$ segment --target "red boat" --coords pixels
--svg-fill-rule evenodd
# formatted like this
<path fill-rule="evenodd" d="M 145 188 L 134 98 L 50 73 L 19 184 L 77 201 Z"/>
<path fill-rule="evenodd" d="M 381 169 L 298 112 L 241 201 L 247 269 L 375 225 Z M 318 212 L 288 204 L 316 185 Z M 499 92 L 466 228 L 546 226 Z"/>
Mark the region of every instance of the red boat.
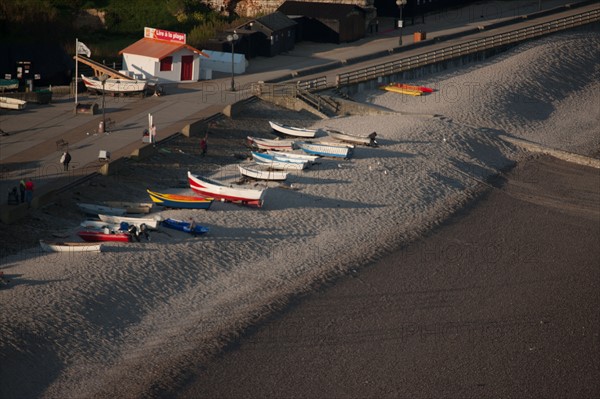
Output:
<path fill-rule="evenodd" d="M 402 89 L 419 91 L 423 93 L 430 93 L 434 92 L 434 89 L 422 86 L 418 86 L 405 84 L 401 83 L 392 83 L 391 85 Z"/>
<path fill-rule="evenodd" d="M 102 242 L 106 241 L 127 242 L 131 241 L 131 237 L 129 233 L 106 233 L 99 231 L 81 231 L 77 233 L 84 241 L 89 242 Z"/>

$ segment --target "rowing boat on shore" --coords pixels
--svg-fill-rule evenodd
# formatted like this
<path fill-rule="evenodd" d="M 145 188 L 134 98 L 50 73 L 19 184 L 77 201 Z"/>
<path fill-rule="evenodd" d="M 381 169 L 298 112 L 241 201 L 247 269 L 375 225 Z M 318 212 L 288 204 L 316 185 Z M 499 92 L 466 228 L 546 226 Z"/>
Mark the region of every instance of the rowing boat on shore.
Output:
<path fill-rule="evenodd" d="M 111 223 L 100 220 L 93 220 L 87 219 L 80 223 L 80 226 L 88 230 L 103 230 L 107 228 L 110 232 L 116 232 L 121 230 L 121 223 Z"/>
<path fill-rule="evenodd" d="M 208 233 L 209 229 L 206 227 L 196 224 L 192 221 L 188 222 L 171 218 L 167 218 L 161 222 L 161 225 L 173 229 L 181 231 L 195 235 L 200 235 Z"/>
<path fill-rule="evenodd" d="M 267 150 L 266 153 L 275 157 L 275 159 L 282 158 L 285 160 L 292 160 L 310 162 L 315 162 L 320 158 L 315 155 L 309 155 L 305 153 L 293 152 L 284 152 L 271 150 Z"/>
<path fill-rule="evenodd" d="M 147 81 L 143 80 L 113 79 L 108 79 L 104 82 L 100 81 L 97 77 L 88 77 L 81 75 L 83 83 L 88 91 L 96 93 L 119 94 L 131 94 L 144 92 L 147 85 Z"/>
<path fill-rule="evenodd" d="M 0 108 L 6 109 L 19 110 L 20 110 L 24 109 L 27 103 L 26 101 L 14 98 L 6 97 L 0 97 Z"/>
<path fill-rule="evenodd" d="M 269 121 L 271 128 L 276 132 L 291 136 L 306 138 L 311 138 L 315 137 L 316 133 L 317 133 L 318 129 L 314 129 L 302 128 L 294 127 L 277 122 Z"/>
<path fill-rule="evenodd" d="M 14 91 L 18 90 L 19 84 L 19 80 L 17 79 L 0 79 L 0 92 L 10 91 Z"/>
<path fill-rule="evenodd" d="M 285 140 L 265 139 L 248 136 L 247 139 L 249 144 L 258 148 L 258 149 L 265 150 L 291 151 L 293 150 L 294 144 L 294 140 Z"/>
<path fill-rule="evenodd" d="M 131 235 L 128 233 L 106 233 L 99 231 L 81 231 L 77 233 L 84 241 L 89 242 L 103 242 L 107 241 L 122 242 L 127 242 L 131 241 Z"/>
<path fill-rule="evenodd" d="M 86 203 L 77 203 L 77 205 L 82 212 L 89 215 L 95 216 L 99 214 L 114 215 L 123 215 L 126 213 L 126 209 L 121 207 L 115 207 L 96 204 Z"/>
<path fill-rule="evenodd" d="M 317 155 L 325 157 L 345 158 L 349 158 L 353 153 L 353 149 L 350 147 L 342 145 L 338 146 L 304 142 L 298 144 L 302 150 L 309 154 Z"/>
<path fill-rule="evenodd" d="M 153 203 L 141 202 L 116 201 L 115 201 L 106 201 L 105 204 L 110 207 L 122 208 L 125 209 L 126 213 L 131 214 L 147 214 L 151 212 L 153 207 Z"/>
<path fill-rule="evenodd" d="M 282 170 L 301 170 L 307 167 L 307 161 L 297 159 L 280 157 L 266 153 L 252 152 L 252 156 L 254 160 L 258 163 L 265 165 L 273 169 Z"/>
<path fill-rule="evenodd" d="M 147 189 L 147 192 L 154 203 L 161 206 L 177 209 L 201 209 L 208 210 L 211 206 L 214 200 L 213 198 L 200 197 L 176 194 L 160 193 Z"/>
<path fill-rule="evenodd" d="M 91 244 L 87 242 L 64 242 L 52 241 L 40 240 L 40 245 L 45 252 L 102 252 L 102 244 Z"/>
<path fill-rule="evenodd" d="M 160 217 L 152 218 L 144 218 L 128 217 L 117 215 L 113 215 L 97 214 L 101 221 L 117 224 L 124 222 L 135 226 L 139 229 L 143 223 L 148 229 L 157 229 L 158 227 Z"/>
<path fill-rule="evenodd" d="M 195 175 L 188 171 L 188 181 L 191 189 L 201 195 L 207 197 L 215 198 L 224 202 L 230 202 L 259 207 L 263 205 L 265 196 L 267 189 L 255 189 L 236 187 L 211 179 L 197 175 Z"/>
<path fill-rule="evenodd" d="M 358 144 L 368 146 L 376 146 L 377 144 L 375 138 L 377 135 L 376 131 L 372 133 L 367 136 L 359 136 L 350 134 L 331 128 L 325 128 L 324 131 L 331 137 L 336 140 L 340 141 L 354 144 Z"/>
<path fill-rule="evenodd" d="M 280 181 L 286 180 L 288 173 L 280 170 L 275 170 L 267 165 L 263 164 L 253 164 L 249 165 L 238 165 L 241 174 L 244 176 L 259 180 Z"/>

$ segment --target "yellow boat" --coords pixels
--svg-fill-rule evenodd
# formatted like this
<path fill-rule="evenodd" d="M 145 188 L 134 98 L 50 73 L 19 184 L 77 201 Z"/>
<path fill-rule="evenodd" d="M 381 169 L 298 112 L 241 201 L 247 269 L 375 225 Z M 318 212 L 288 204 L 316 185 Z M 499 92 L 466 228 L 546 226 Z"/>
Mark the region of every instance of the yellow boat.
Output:
<path fill-rule="evenodd" d="M 399 87 L 395 85 L 382 85 L 384 86 L 380 86 L 380 89 L 393 92 L 410 95 L 415 96 L 420 96 L 424 93 L 422 91 L 403 88 Z"/>

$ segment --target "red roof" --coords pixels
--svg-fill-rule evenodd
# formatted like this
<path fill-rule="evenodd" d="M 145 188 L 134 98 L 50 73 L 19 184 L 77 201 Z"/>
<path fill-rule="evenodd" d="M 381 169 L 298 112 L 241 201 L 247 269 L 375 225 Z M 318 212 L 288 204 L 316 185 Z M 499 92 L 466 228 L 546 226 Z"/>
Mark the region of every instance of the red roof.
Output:
<path fill-rule="evenodd" d="M 120 55 L 124 53 L 145 56 L 153 58 L 162 59 L 183 48 L 185 48 L 193 52 L 208 58 L 210 57 L 201 51 L 196 49 L 193 47 L 186 44 L 174 43 L 146 38 L 142 38 L 119 52 Z"/>

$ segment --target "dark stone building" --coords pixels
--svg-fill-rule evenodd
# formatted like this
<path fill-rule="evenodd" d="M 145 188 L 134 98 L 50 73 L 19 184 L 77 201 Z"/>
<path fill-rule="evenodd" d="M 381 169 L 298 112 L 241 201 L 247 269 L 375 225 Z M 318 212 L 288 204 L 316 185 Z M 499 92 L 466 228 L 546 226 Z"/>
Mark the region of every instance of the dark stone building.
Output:
<path fill-rule="evenodd" d="M 334 43 L 351 42 L 365 37 L 366 16 L 366 12 L 363 8 L 350 4 L 295 1 L 285 1 L 277 10 L 286 15 L 297 22 L 299 26 L 299 40 Z"/>

